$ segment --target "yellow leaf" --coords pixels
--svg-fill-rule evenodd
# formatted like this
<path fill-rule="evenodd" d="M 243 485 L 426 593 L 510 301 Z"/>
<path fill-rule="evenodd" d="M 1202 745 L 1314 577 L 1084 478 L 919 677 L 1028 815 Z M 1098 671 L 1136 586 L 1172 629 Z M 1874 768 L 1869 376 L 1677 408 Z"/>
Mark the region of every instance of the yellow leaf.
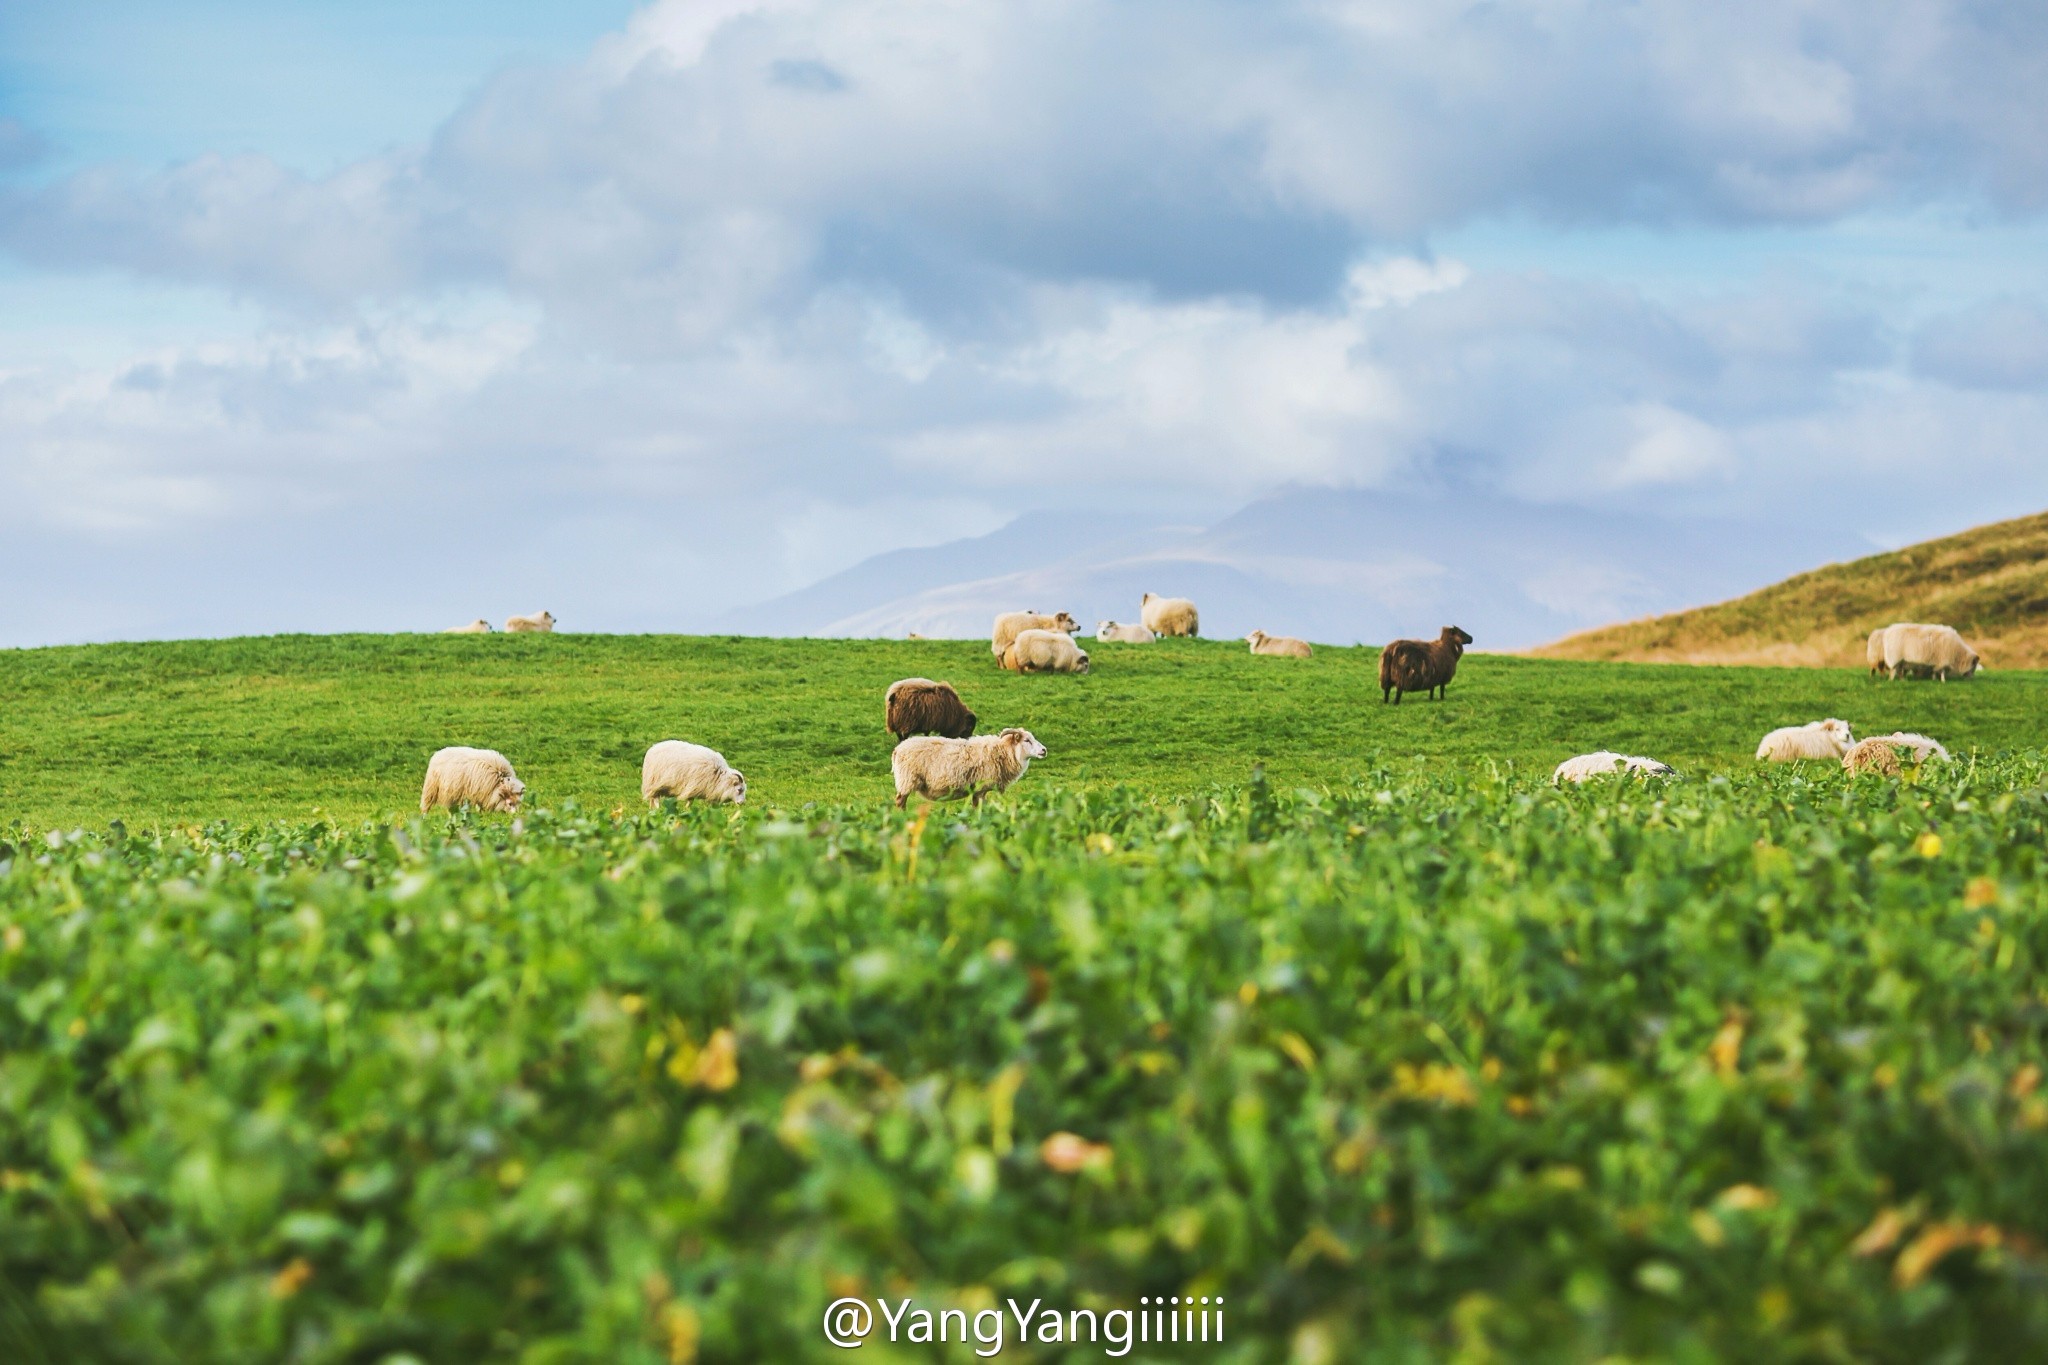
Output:
<path fill-rule="evenodd" d="M 1983 909 L 1997 904 L 2000 899 L 2000 890 L 1997 882 L 1990 877 L 1981 876 L 1971 880 L 1966 887 L 1964 897 L 1964 906 L 1969 909 Z"/>
<path fill-rule="evenodd" d="M 1740 1183 L 1724 1189 L 1715 1201 L 1720 1207 L 1748 1211 L 1753 1211 L 1771 1207 L 1778 1202 L 1777 1194 L 1752 1184 Z"/>
<path fill-rule="evenodd" d="M 1851 1245 L 1852 1254 L 1859 1257 L 1873 1256 L 1888 1250 L 1895 1245 L 1910 1223 L 1907 1215 L 1899 1208 L 1887 1208 L 1880 1211 Z"/>
<path fill-rule="evenodd" d="M 1911 1242 L 1900 1254 L 1893 1267 L 1893 1280 L 1899 1288 L 1909 1288 L 1920 1281 L 1942 1258 L 1959 1249 L 1981 1243 L 1981 1231 L 1959 1221 L 1948 1221 L 1930 1226 Z"/>
<path fill-rule="evenodd" d="M 305 1257 L 297 1257 L 278 1271 L 270 1280 L 269 1291 L 273 1298 L 288 1299 L 297 1294 L 314 1275 L 314 1267 Z"/>
<path fill-rule="evenodd" d="M 1277 1043 L 1283 1052 L 1305 1071 L 1314 1071 L 1317 1059 L 1315 1052 L 1309 1043 L 1297 1033 L 1290 1031 L 1281 1033 Z"/>
<path fill-rule="evenodd" d="M 1941 836 L 1931 831 L 1918 836 L 1913 847 L 1918 855 L 1924 859 L 1933 859 L 1939 856 L 1943 846 Z"/>
<path fill-rule="evenodd" d="M 662 1314 L 669 1365 L 692 1365 L 696 1361 L 701 1332 L 700 1316 L 692 1305 L 677 1302 L 668 1304 Z"/>
<path fill-rule="evenodd" d="M 1731 1017 L 1721 1026 L 1709 1048 L 1709 1056 L 1717 1074 L 1725 1078 L 1733 1077 L 1738 1072 L 1740 1052 L 1745 1030 L 1741 1020 Z"/>
<path fill-rule="evenodd" d="M 1238 991 L 1238 997 L 1241 1003 L 1248 1007 L 1255 1003 L 1259 994 L 1259 988 L 1255 983 L 1248 981 L 1242 983 Z"/>
<path fill-rule="evenodd" d="M 1690 1215 L 1689 1222 L 1695 1234 L 1703 1244 L 1711 1248 L 1720 1248 L 1726 1242 L 1726 1232 L 1719 1220 L 1709 1212 L 1703 1209 L 1696 1209 Z"/>
<path fill-rule="evenodd" d="M 731 1028 L 722 1028 L 715 1031 L 702 1050 L 693 1074 L 694 1083 L 712 1091 L 726 1091 L 738 1081 L 737 1048 L 736 1036 Z"/>
<path fill-rule="evenodd" d="M 2039 1086 L 2042 1076 L 2041 1068 L 2037 1065 L 2030 1063 L 2023 1066 L 2016 1071 L 2008 1087 L 2008 1093 L 2014 1098 L 2022 1098 L 2030 1094 Z"/>

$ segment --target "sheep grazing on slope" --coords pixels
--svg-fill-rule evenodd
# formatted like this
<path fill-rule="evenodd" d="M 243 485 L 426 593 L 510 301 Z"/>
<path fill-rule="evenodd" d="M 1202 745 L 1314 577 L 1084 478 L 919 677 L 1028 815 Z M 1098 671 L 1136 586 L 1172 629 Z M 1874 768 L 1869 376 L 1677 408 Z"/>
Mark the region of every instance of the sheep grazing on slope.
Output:
<path fill-rule="evenodd" d="M 934 801 L 969 797 L 976 807 L 987 793 L 1003 791 L 1024 773 L 1032 759 L 1045 757 L 1047 750 L 1027 729 L 1006 728 L 997 735 L 958 739 L 919 736 L 902 741 L 892 754 L 896 807 L 902 809 L 912 793 Z"/>
<path fill-rule="evenodd" d="M 642 795 L 651 805 L 666 797 L 681 802 L 700 800 L 715 803 L 743 804 L 746 796 L 745 775 L 729 766 L 721 754 L 705 746 L 677 740 L 664 740 L 651 746 L 643 760 Z"/>
<path fill-rule="evenodd" d="M 548 633 L 554 631 L 555 619 L 550 612 L 544 610 L 533 615 L 521 616 L 516 615 L 507 619 L 505 628 L 508 632 L 521 633 Z"/>
<path fill-rule="evenodd" d="M 1046 615 L 1032 611 L 1002 613 L 994 618 L 991 638 L 993 655 L 1000 662 L 1017 637 L 1027 630 L 1049 630 L 1073 634 L 1078 628 L 1078 622 L 1067 612 Z"/>
<path fill-rule="evenodd" d="M 973 735 L 977 720 L 975 713 L 966 707 L 952 684 L 922 678 L 908 678 L 892 683 L 886 694 L 886 729 L 900 741 L 919 733 L 933 733 L 952 738 L 964 738 Z"/>
<path fill-rule="evenodd" d="M 1881 627 L 1872 631 L 1867 639 L 1866 654 L 1869 675 L 1873 676 L 1888 673 L 1884 655 L 1884 641 L 1886 628 Z"/>
<path fill-rule="evenodd" d="M 1851 774 L 1871 773 L 1882 776 L 1897 776 L 1905 764 L 1917 765 L 1933 760 L 1948 761 L 1950 756 L 1945 747 L 1928 737 L 1912 733 L 1896 732 L 1890 735 L 1866 738 L 1849 749 L 1842 760 L 1844 769 Z"/>
<path fill-rule="evenodd" d="M 449 628 L 441 633 L 477 634 L 491 633 L 494 629 L 486 619 L 478 618 L 465 625 Z"/>
<path fill-rule="evenodd" d="M 1779 728 L 1767 734 L 1759 744 L 1755 758 L 1774 762 L 1791 762 L 1805 760 L 1840 760 L 1854 743 L 1849 724 L 1839 719 L 1830 718 L 1800 726 Z"/>
<path fill-rule="evenodd" d="M 1095 637 L 1098 642 L 1137 643 L 1152 643 L 1158 638 L 1155 632 L 1142 625 L 1118 623 L 1112 620 L 1105 620 L 1098 624 Z"/>
<path fill-rule="evenodd" d="M 1675 770 L 1659 761 L 1645 757 L 1626 755 L 1613 751 L 1599 751 L 1570 758 L 1558 764 L 1553 774 L 1553 786 L 1567 781 L 1581 783 L 1594 776 L 1618 774 L 1665 778 L 1676 777 Z"/>
<path fill-rule="evenodd" d="M 1473 642 L 1473 637 L 1455 625 L 1444 626 L 1437 641 L 1397 640 L 1386 645 L 1379 656 L 1379 680 L 1383 690 L 1383 703 L 1390 699 L 1397 705 L 1405 692 L 1423 691 L 1433 696 L 1446 695 L 1448 683 L 1454 676 L 1464 647 Z"/>
<path fill-rule="evenodd" d="M 1146 628 L 1161 636 L 1181 636 L 1194 637 L 1199 635 L 1199 613 L 1191 599 L 1162 597 L 1148 592 L 1143 594 L 1141 601 L 1141 621 Z"/>
<path fill-rule="evenodd" d="M 1002 667 L 1022 673 L 1088 673 L 1091 669 L 1089 655 L 1079 648 L 1068 634 L 1057 630 L 1026 630 L 1016 637 L 1002 658 Z"/>
<path fill-rule="evenodd" d="M 474 807 L 483 810 L 516 813 L 526 789 L 505 757 L 496 751 L 453 745 L 439 750 L 430 757 L 420 800 L 422 814 L 438 807 Z"/>
<path fill-rule="evenodd" d="M 1246 637 L 1251 654 L 1308 659 L 1312 654 L 1312 649 L 1308 642 L 1295 637 L 1271 636 L 1260 630 L 1255 630 Z"/>
<path fill-rule="evenodd" d="M 1896 680 L 1910 672 L 1924 672 L 1942 681 L 1953 678 L 1969 678 L 1982 666 L 1979 657 L 1951 626 L 1900 622 L 1885 628 L 1883 639 L 1884 663 L 1887 676 Z"/>

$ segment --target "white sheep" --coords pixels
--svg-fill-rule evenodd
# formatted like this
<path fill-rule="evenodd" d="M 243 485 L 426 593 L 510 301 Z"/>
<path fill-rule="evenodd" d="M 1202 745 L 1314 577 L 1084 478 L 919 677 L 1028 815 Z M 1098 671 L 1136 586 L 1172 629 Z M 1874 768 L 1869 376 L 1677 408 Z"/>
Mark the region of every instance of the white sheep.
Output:
<path fill-rule="evenodd" d="M 461 746 L 442 747 L 430 758 L 420 800 L 422 814 L 438 807 L 472 806 L 488 811 L 514 813 L 519 809 L 526 787 L 517 777 L 509 761 L 498 751 Z"/>
<path fill-rule="evenodd" d="M 555 625 L 555 619 L 550 612 L 544 610 L 533 615 L 521 616 L 516 615 L 508 618 L 505 628 L 508 632 L 521 633 L 537 632 L 542 633 L 553 632 Z"/>
<path fill-rule="evenodd" d="M 1307 659 L 1312 656 L 1312 649 L 1308 642 L 1295 637 L 1271 636 L 1260 630 L 1255 630 L 1246 637 L 1252 655 L 1282 656 Z"/>
<path fill-rule="evenodd" d="M 1047 749 L 1028 730 L 1008 727 L 996 735 L 957 739 L 918 735 L 899 743 L 892 755 L 896 807 L 902 809 L 912 793 L 934 801 L 969 797 L 976 807 L 988 792 L 1001 792 L 1023 775 L 1032 759 L 1046 757 Z"/>
<path fill-rule="evenodd" d="M 1890 735 L 1865 738 L 1849 749 L 1842 759 L 1844 770 L 1852 774 L 1873 773 L 1884 776 L 1897 776 L 1905 763 L 1916 765 L 1935 760 L 1949 761 L 1951 755 L 1939 742 L 1919 734 L 1896 732 Z"/>
<path fill-rule="evenodd" d="M 1881 627 L 1872 631 L 1867 639 L 1866 654 L 1869 674 L 1874 676 L 1888 672 L 1884 652 L 1884 643 L 1886 628 Z"/>
<path fill-rule="evenodd" d="M 651 804 L 670 797 L 679 802 L 702 800 L 714 803 L 744 804 L 747 786 L 743 773 L 730 767 L 721 753 L 701 745 L 671 739 L 658 742 L 649 748 L 643 761 L 642 796 Z"/>
<path fill-rule="evenodd" d="M 1000 661 L 1005 669 L 1025 673 L 1089 673 L 1090 659 L 1066 633 L 1054 630 L 1036 629 L 1019 633 Z"/>
<path fill-rule="evenodd" d="M 1627 774 L 1632 773 L 1647 777 L 1675 777 L 1675 771 L 1667 765 L 1650 758 L 1626 755 L 1613 751 L 1599 751 L 1570 758 L 1558 764 L 1553 774 L 1553 786 L 1566 781 L 1582 783 L 1591 777 L 1618 773 Z"/>
<path fill-rule="evenodd" d="M 1900 622 L 1885 628 L 1883 643 L 1886 676 L 1897 679 L 1909 671 L 1926 671 L 1939 680 L 1970 677 L 1982 666 L 1979 657 L 1951 626 Z"/>
<path fill-rule="evenodd" d="M 993 619 L 991 639 L 993 656 L 1000 662 L 1017 637 L 1027 630 L 1053 630 L 1072 635 L 1078 628 L 1078 622 L 1067 611 L 1049 615 L 1031 611 L 1018 611 L 999 614 Z"/>
<path fill-rule="evenodd" d="M 1791 762 L 1803 760 L 1839 761 L 1855 742 L 1848 723 L 1838 719 L 1830 718 L 1800 726 L 1778 728 L 1764 736 L 1756 751 L 1755 759 L 1776 762 Z"/>
<path fill-rule="evenodd" d="M 1187 598 L 1169 598 L 1146 592 L 1141 599 L 1141 620 L 1146 627 L 1163 636 L 1195 636 L 1199 634 L 1199 615 L 1194 603 Z"/>
<path fill-rule="evenodd" d="M 1112 620 L 1104 620 L 1098 624 L 1095 637 L 1098 642 L 1132 643 L 1138 644 L 1155 642 L 1158 637 L 1155 632 L 1142 625 L 1118 623 Z"/>
<path fill-rule="evenodd" d="M 478 618 L 465 625 L 449 628 L 441 633 L 477 634 L 491 633 L 494 629 L 486 619 Z"/>

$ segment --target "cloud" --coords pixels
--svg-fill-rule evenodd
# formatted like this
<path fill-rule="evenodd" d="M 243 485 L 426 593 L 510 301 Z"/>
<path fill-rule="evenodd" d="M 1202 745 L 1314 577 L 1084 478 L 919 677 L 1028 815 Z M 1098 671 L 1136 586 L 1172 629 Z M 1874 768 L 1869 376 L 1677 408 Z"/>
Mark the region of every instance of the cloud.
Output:
<path fill-rule="evenodd" d="M 1032 11 L 921 0 L 661 1 L 583 63 L 505 73 L 472 97 L 425 146 L 366 159 L 322 179 L 300 176 L 259 157 L 209 157 L 149 175 L 101 169 L 0 196 L 0 243 L 32 263 L 120 268 L 321 307 L 478 282 L 542 302 L 598 344 L 687 350 L 759 311 L 785 312 L 832 282 L 884 283 L 913 298 L 932 280 L 979 297 L 953 313 L 985 322 L 1015 281 L 1118 281 L 1179 300 L 1242 292 L 1293 305 L 1332 295 L 1360 250 L 1398 247 L 1477 216 L 1525 213 L 1556 222 L 1807 222 L 1931 196 L 1983 197 L 2014 213 L 2048 205 L 2048 153 L 2030 117 L 2048 43 L 2006 5 L 1954 3 L 1872 8 L 1846 0 L 1608 3 L 1311 0 L 1250 7 L 1221 0 L 1074 0 Z"/>
<path fill-rule="evenodd" d="M 2048 312 L 2039 301 L 2008 297 L 1988 300 L 1960 311 L 1935 317 L 1922 324 L 1912 339 L 1911 360 L 1914 371 L 1960 388 L 1991 390 L 2048 390 Z"/>

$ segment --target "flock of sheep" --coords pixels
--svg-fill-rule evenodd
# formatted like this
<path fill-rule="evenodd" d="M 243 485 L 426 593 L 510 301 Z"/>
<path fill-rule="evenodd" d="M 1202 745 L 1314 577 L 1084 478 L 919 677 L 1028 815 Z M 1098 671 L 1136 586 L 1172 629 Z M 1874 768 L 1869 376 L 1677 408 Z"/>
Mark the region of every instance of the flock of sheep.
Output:
<path fill-rule="evenodd" d="M 1848 722 L 1832 717 L 1801 726 L 1783 727 L 1765 734 L 1757 749 L 1755 759 L 1768 762 L 1839 761 L 1847 772 L 1897 776 L 1905 766 L 1951 758 L 1946 747 L 1925 735 L 1902 732 L 1855 741 Z M 1951 626 L 1899 622 L 1873 631 L 1866 642 L 1870 674 L 1894 680 L 1909 676 L 1968 679 L 1985 666 Z M 1603 751 L 1568 758 L 1554 769 L 1552 784 L 1581 783 L 1594 776 L 1618 774 L 1665 778 L 1677 775 L 1669 765 L 1646 757 Z"/>
<path fill-rule="evenodd" d="M 979 719 L 950 683 L 908 677 L 891 684 L 885 695 L 885 727 L 898 741 L 891 760 L 898 809 L 914 794 L 930 800 L 967 798 L 974 804 L 1011 786 L 1047 749 L 1029 730 L 1010 726 L 993 735 L 974 735 Z M 1945 746 L 1925 736 L 1900 732 L 1856 742 L 1846 721 L 1831 718 L 1767 733 L 1755 753 L 1759 761 L 1839 760 L 1848 772 L 1897 775 L 1903 766 L 1950 758 Z M 455 746 L 436 751 L 429 763 L 419 808 L 470 806 L 490 811 L 517 812 L 526 789 L 506 758 L 494 750 Z M 743 803 L 746 779 L 718 751 L 670 738 L 652 745 L 642 762 L 642 799 Z M 1088 673 L 1091 660 L 1074 639 L 1077 623 L 1071 614 L 1026 611 L 998 614 L 991 629 L 991 650 L 1001 668 L 1019 672 Z M 1969 678 L 1984 665 L 1951 627 L 1901 622 L 1872 632 L 1867 646 L 1871 672 L 1892 679 L 1913 676 Z M 1447 625 L 1435 641 L 1395 640 L 1383 647 L 1378 665 L 1383 701 L 1398 704 L 1405 692 L 1443 697 L 1471 634 Z M 1140 605 L 1141 625 L 1099 622 L 1096 641 L 1141 644 L 1167 636 L 1197 636 L 1200 616 L 1192 600 L 1145 594 Z M 1568 758 L 1553 770 L 1553 785 L 1605 775 L 1676 777 L 1675 769 L 1655 759 L 1604 750 Z M 1254 655 L 1309 658 L 1313 648 L 1303 640 L 1254 631 L 1246 639 Z M 546 611 L 507 619 L 507 632 L 552 632 L 556 618 Z M 493 628 L 482 618 L 445 633 L 486 634 Z"/>

